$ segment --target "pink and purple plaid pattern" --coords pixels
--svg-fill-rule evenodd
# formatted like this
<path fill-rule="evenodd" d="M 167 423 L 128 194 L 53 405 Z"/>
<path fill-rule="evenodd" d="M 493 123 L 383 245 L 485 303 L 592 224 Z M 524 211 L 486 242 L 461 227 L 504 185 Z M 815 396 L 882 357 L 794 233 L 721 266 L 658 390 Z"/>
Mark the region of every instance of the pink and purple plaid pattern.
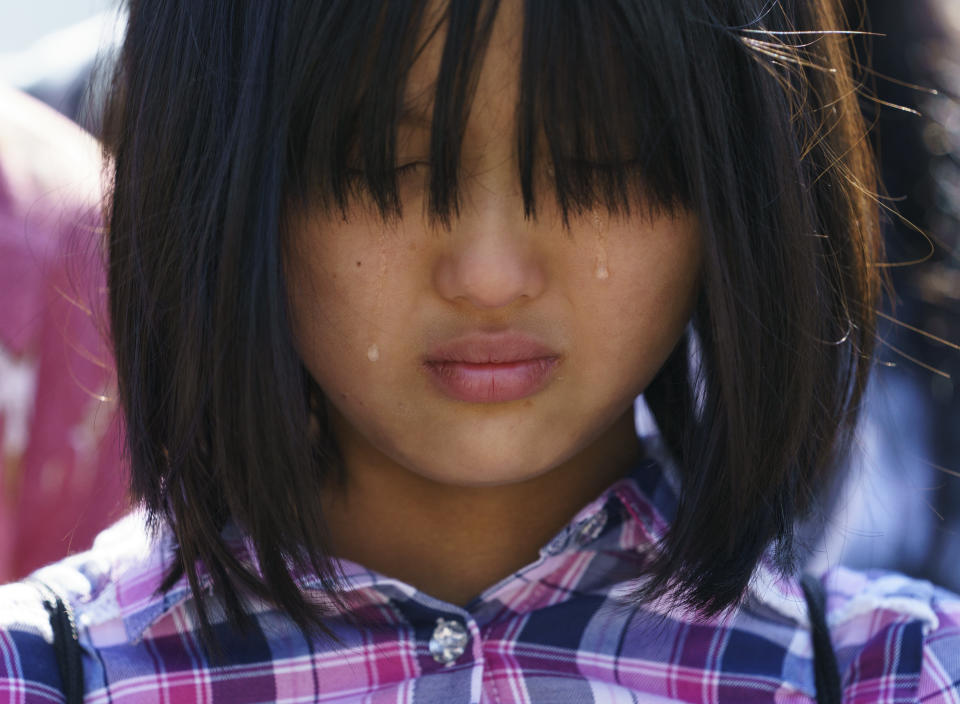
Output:
<path fill-rule="evenodd" d="M 68 595 L 76 611 L 84 657 L 86 701 L 91 704 L 155 704 L 273 702 L 466 703 L 791 702 L 814 701 L 812 653 L 805 603 L 795 582 L 775 579 L 767 566 L 761 566 L 742 607 L 724 617 L 703 622 L 658 604 L 639 609 L 621 601 L 667 526 L 677 496 L 667 473 L 649 459 L 582 509 L 556 537 L 541 549 L 539 559 L 488 589 L 463 608 L 433 598 L 402 582 L 343 560 L 348 596 L 359 624 L 341 616 L 329 622 L 345 646 L 305 639 L 284 615 L 265 603 L 252 607 L 255 628 L 241 635 L 222 622 L 215 626 L 228 664 L 213 666 L 200 647 L 191 597 L 184 583 L 161 596 L 155 595 L 171 550 L 168 539 L 149 540 L 138 516 L 131 516 L 102 534 L 92 550 L 41 570 L 38 575 Z M 856 573 L 840 568 L 826 575 L 829 621 L 848 703 L 960 703 L 960 598 L 927 584 L 890 573 Z M 47 617 L 34 590 L 23 583 L 0 587 L 0 703 L 62 702 Z M 302 577 L 303 589 L 319 589 L 315 579 Z"/>

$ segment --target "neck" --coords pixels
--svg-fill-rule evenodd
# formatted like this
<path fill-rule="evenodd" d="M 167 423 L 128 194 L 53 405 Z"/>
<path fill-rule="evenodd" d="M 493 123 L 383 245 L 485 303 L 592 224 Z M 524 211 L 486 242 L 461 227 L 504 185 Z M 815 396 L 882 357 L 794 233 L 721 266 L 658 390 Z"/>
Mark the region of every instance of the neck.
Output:
<path fill-rule="evenodd" d="M 640 453 L 631 409 L 593 443 L 571 459 L 529 480 L 493 486 L 461 486 L 437 482 L 394 463 L 344 428 L 338 434 L 347 471 L 346 486 L 326 492 L 323 501 L 334 555 L 402 580 L 435 597 L 462 606 L 490 586 L 538 558 L 540 548 L 584 506 L 632 468 Z"/>

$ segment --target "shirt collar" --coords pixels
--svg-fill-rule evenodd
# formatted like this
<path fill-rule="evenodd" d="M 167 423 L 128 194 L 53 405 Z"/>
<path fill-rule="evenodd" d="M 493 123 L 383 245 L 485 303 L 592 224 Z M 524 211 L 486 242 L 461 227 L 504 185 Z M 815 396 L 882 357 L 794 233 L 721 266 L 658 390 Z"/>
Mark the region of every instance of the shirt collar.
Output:
<path fill-rule="evenodd" d="M 644 552 L 657 550 L 675 514 L 679 493 L 678 474 L 659 438 L 643 438 L 644 456 L 628 474 L 615 482 L 576 513 L 566 526 L 541 548 L 539 559 L 519 572 L 524 572 L 552 559 L 561 560 L 572 553 L 586 550 L 614 529 L 618 531 L 617 550 Z M 168 531 L 152 536 L 128 522 L 143 522 L 143 516 L 136 514 L 107 531 L 95 546 L 95 551 L 127 536 L 128 547 L 122 575 L 113 581 L 113 593 L 101 596 L 116 605 L 130 641 L 141 638 L 144 631 L 191 597 L 186 578 L 182 578 L 163 595 L 158 595 L 159 587 L 174 556 L 174 543 Z M 801 622 L 805 620 L 802 597 L 791 583 L 778 579 L 766 560 L 759 566 L 747 598 L 758 598 L 781 613 Z M 335 560 L 343 590 L 351 593 L 371 587 L 388 585 L 411 594 L 417 590 L 403 582 L 380 574 L 348 560 Z M 248 541 L 235 525 L 229 525 L 223 536 L 238 555 L 256 568 Z M 315 574 L 300 574 L 295 576 L 302 589 L 318 589 L 322 586 Z M 517 573 L 488 589 L 478 598 L 482 599 L 521 573 Z M 612 511 L 618 508 L 620 520 L 610 521 Z"/>

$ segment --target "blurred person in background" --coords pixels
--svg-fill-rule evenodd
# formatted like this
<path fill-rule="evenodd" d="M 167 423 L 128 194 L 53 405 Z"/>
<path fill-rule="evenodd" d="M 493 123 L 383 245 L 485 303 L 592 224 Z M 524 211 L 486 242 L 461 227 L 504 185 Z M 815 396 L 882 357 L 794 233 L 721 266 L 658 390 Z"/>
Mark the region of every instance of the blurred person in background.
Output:
<path fill-rule="evenodd" d="M 49 33 L 13 52 L 0 47 L 0 301 L 0 478 L 0 579 L 18 579 L 45 563 L 90 546 L 93 536 L 128 510 L 115 409 L 113 363 L 102 309 L 105 283 L 99 234 L 102 229 L 100 180 L 102 161 L 98 143 L 80 128 L 96 133 L 99 128 L 90 83 L 98 64 L 111 61 L 112 30 L 122 26 L 114 13 L 106 12 Z"/>
<path fill-rule="evenodd" d="M 15 579 L 50 561 L 89 546 L 95 534 L 126 511 L 113 397 L 113 366 L 100 315 L 104 291 L 104 278 L 98 234 L 101 230 L 100 155 L 97 141 L 49 107 L 8 86 L 0 87 L 0 361 L 0 581 Z"/>

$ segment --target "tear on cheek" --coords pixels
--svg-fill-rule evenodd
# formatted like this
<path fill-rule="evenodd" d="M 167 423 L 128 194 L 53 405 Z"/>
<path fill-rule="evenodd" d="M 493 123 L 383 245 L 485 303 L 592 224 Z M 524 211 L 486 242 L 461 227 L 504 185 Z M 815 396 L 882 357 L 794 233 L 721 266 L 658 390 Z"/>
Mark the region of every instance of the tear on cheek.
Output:
<path fill-rule="evenodd" d="M 605 280 L 609 278 L 609 270 L 607 264 L 605 253 L 601 253 L 597 255 L 594 273 L 597 279 L 601 280 Z"/>
<path fill-rule="evenodd" d="M 606 237 L 604 226 L 604 222 L 599 212 L 595 210 L 592 215 L 595 234 L 597 251 L 595 259 L 594 275 L 599 280 L 605 280 L 609 278 L 609 272 L 607 256 Z"/>

